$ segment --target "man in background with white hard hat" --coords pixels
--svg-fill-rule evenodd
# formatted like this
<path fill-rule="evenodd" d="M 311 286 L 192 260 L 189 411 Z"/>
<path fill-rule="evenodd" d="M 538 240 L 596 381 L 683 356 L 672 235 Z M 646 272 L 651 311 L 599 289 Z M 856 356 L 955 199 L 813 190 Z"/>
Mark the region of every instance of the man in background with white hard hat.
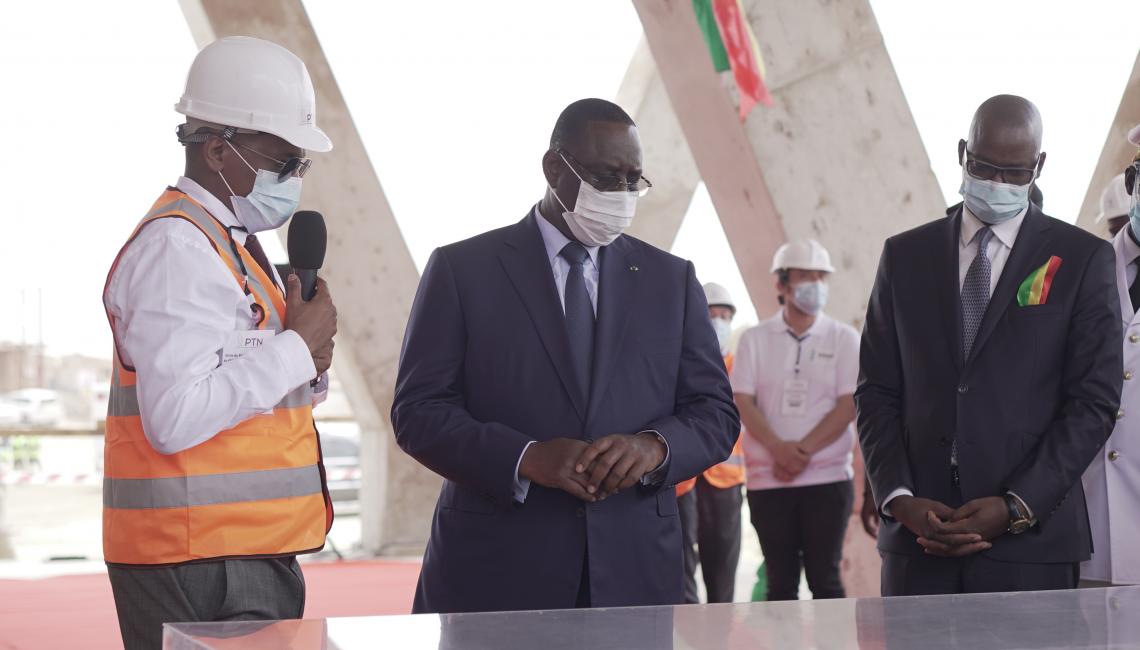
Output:
<path fill-rule="evenodd" d="M 739 437 L 727 460 L 708 469 L 698 476 L 680 483 L 676 486 L 684 552 L 685 584 L 685 603 L 699 603 L 695 572 L 699 562 L 709 603 L 725 603 L 734 601 L 735 575 L 740 553 L 741 535 L 742 486 L 745 480 L 743 451 Z M 710 316 L 727 370 L 731 374 L 734 360 L 728 344 L 736 308 L 727 288 L 715 283 L 708 283 L 703 286 Z"/>
<path fill-rule="evenodd" d="M 1123 327 L 1123 385 L 1120 410 L 1125 415 L 1117 420 L 1111 436 L 1084 473 L 1082 482 L 1085 490 L 1093 542 L 1091 558 L 1080 565 L 1080 586 L 1103 587 L 1117 585 L 1140 584 L 1140 557 L 1135 550 L 1136 541 L 1140 536 L 1140 419 L 1131 416 L 1140 411 L 1140 254 L 1140 150 L 1124 173 L 1116 176 L 1102 196 L 1099 220 L 1108 215 L 1110 230 L 1115 219 L 1124 219 L 1124 226 L 1114 233 L 1112 243 L 1116 257 L 1116 274 L 1120 316 Z M 1128 134 L 1132 144 L 1140 147 L 1140 125 Z M 1116 216 L 1122 210 L 1123 217 Z"/>
<path fill-rule="evenodd" d="M 122 248 L 109 273 L 104 300 L 114 338 L 115 358 L 106 431 L 104 495 L 104 552 L 126 648 L 160 648 L 163 622 L 298 618 L 303 614 L 305 586 L 296 555 L 321 549 L 333 517 L 311 408 L 322 395 L 336 331 L 336 313 L 323 280 L 309 302 L 302 302 L 296 275 L 283 285 L 255 236 L 282 226 L 297 208 L 303 176 L 310 166 L 305 150 L 330 151 L 332 143 L 316 125 L 314 90 L 303 62 L 283 47 L 258 39 L 231 36 L 207 45 L 195 58 L 177 111 L 187 117 L 177 134 L 186 151 L 185 175 L 165 191 Z"/>
<path fill-rule="evenodd" d="M 1095 221 L 1096 224 L 1105 223 L 1112 239 L 1129 223 L 1129 211 L 1131 203 L 1131 195 L 1126 187 L 1125 174 L 1121 173 L 1115 176 L 1103 190 L 1100 199 L 1100 209 Z"/>
<path fill-rule="evenodd" d="M 738 347 L 732 378 L 733 390 L 746 432 L 743 439 L 751 520 L 760 540 L 767 568 L 768 600 L 797 599 L 802 567 L 814 598 L 842 598 L 846 594 L 839 575 L 843 541 L 853 502 L 854 391 L 858 374 L 858 334 L 853 328 L 822 313 L 828 298 L 827 276 L 834 271 L 828 252 L 815 240 L 799 240 L 782 245 L 772 261 L 782 310 L 743 334 Z"/>

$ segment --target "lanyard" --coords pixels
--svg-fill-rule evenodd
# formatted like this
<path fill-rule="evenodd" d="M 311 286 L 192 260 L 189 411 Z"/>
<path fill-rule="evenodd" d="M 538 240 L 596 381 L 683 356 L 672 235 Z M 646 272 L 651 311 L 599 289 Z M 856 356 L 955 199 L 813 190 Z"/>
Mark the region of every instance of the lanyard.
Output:
<path fill-rule="evenodd" d="M 795 334 L 791 329 L 787 329 L 786 332 L 791 338 L 797 342 L 797 347 L 796 358 L 794 367 L 794 371 L 797 378 L 800 372 L 800 368 L 802 352 L 802 343 L 810 337 L 810 333 L 805 333 L 802 337 Z"/>
<path fill-rule="evenodd" d="M 242 288 L 245 295 L 250 302 L 251 310 L 257 319 L 256 326 L 260 326 L 266 317 L 265 309 L 261 305 L 256 302 L 256 299 L 249 287 L 249 279 L 248 272 L 233 236 L 233 231 L 236 229 L 245 231 L 245 229 L 239 226 L 230 226 L 226 230 L 231 250 L 234 256 L 237 261 L 242 274 Z"/>

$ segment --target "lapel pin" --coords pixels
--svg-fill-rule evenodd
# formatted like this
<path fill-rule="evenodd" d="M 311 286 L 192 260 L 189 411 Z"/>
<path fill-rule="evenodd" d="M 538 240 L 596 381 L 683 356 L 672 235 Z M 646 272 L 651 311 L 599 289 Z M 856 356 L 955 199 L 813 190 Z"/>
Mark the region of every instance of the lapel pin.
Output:
<path fill-rule="evenodd" d="M 634 271 L 635 272 L 639 270 L 639 267 L 635 265 L 631 265 L 629 268 L 630 271 Z"/>

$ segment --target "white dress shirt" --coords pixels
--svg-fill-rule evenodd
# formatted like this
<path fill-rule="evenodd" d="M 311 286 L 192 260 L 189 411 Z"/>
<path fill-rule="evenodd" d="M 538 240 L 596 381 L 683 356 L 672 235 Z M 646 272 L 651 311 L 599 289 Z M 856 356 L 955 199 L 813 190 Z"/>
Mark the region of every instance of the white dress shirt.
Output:
<path fill-rule="evenodd" d="M 1124 259 L 1130 260 L 1125 266 L 1125 275 L 1126 285 L 1123 287 L 1126 294 L 1136 279 L 1138 272 L 1138 263 L 1140 263 L 1140 247 L 1127 230 L 1120 241 L 1120 253 Z M 1130 226 L 1126 226 L 1125 229 L 1130 229 Z"/>
<path fill-rule="evenodd" d="M 991 266 L 990 293 L 992 295 L 1011 252 L 1029 207 L 1005 222 L 990 227 L 993 233 L 988 243 L 986 253 L 990 260 Z M 980 238 L 977 233 L 986 226 L 963 204 L 959 243 L 959 287 L 961 291 L 969 268 L 977 255 Z M 892 491 L 883 502 L 883 513 L 890 516 L 889 503 L 898 496 L 914 496 L 910 488 L 900 487 Z"/>
<path fill-rule="evenodd" d="M 537 204 L 534 209 L 535 218 L 544 243 L 548 259 L 552 267 L 555 282 L 563 308 L 565 312 L 565 289 L 567 277 L 571 267 L 569 262 L 560 255 L 561 250 L 571 241 L 542 215 Z M 586 289 L 590 297 L 595 314 L 597 313 L 597 299 L 600 274 L 600 264 L 598 259 L 600 247 L 587 247 L 583 245 L 589 256 L 588 263 L 583 264 L 583 272 Z"/>
<path fill-rule="evenodd" d="M 220 351 L 229 344 L 235 331 L 257 329 L 248 298 L 206 236 L 187 220 L 161 219 L 145 226 L 123 253 L 106 291 L 105 306 L 116 321 L 115 341 L 123 363 L 136 369 L 139 409 L 147 441 L 160 453 L 171 454 L 196 446 L 251 417 L 270 410 L 291 391 L 313 380 L 317 373 L 307 345 L 297 333 L 286 329 L 240 358 L 219 365 Z M 196 182 L 182 176 L 176 185 L 228 228 L 240 225 L 230 209 Z M 246 232 L 234 229 L 233 238 L 244 245 Z"/>

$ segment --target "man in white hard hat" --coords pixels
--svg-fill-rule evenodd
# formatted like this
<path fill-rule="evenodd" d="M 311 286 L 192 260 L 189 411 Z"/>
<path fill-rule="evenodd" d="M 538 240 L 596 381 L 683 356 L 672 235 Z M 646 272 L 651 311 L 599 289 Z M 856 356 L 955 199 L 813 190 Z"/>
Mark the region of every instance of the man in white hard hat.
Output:
<path fill-rule="evenodd" d="M 1101 587 L 1119 585 L 1140 584 L 1140 556 L 1135 551 L 1136 540 L 1140 537 L 1140 419 L 1130 416 L 1140 412 L 1140 274 L 1140 185 L 1136 180 L 1140 170 L 1140 150 L 1124 173 L 1118 175 L 1102 195 L 1102 215 L 1108 214 L 1111 221 L 1119 210 L 1123 212 L 1124 226 L 1115 233 L 1112 242 L 1116 257 L 1116 275 L 1120 314 L 1123 330 L 1123 387 L 1121 395 L 1121 417 L 1117 420 L 1111 436 L 1084 473 L 1082 482 L 1085 489 L 1093 541 L 1091 558 L 1080 566 L 1080 586 Z M 1140 125 L 1130 132 L 1130 142 L 1140 148 Z"/>
<path fill-rule="evenodd" d="M 842 545 L 853 502 L 854 391 L 858 373 L 858 335 L 854 329 L 823 314 L 828 295 L 827 277 L 834 271 L 828 252 L 815 240 L 797 240 L 779 247 L 772 264 L 781 310 L 742 335 L 738 348 L 732 376 L 734 395 L 746 433 L 743 439 L 751 520 L 760 540 L 767 569 L 768 601 L 797 599 L 802 567 L 814 598 L 842 598 L 846 594 L 839 575 Z"/>
<path fill-rule="evenodd" d="M 1128 215 L 1131 202 L 1131 197 L 1125 183 L 1125 174 L 1121 173 L 1115 176 L 1103 190 L 1100 199 L 1100 209 L 1095 220 L 1095 224 L 1106 223 L 1111 237 L 1114 238 L 1128 223 Z"/>
<path fill-rule="evenodd" d="M 695 572 L 700 564 L 708 603 L 733 602 L 736 569 L 739 561 L 741 537 L 741 513 L 743 498 L 741 487 L 745 482 L 743 453 L 739 437 L 727 461 L 711 467 L 698 476 L 680 483 L 676 486 L 684 552 L 685 584 L 684 598 L 686 603 L 699 603 Z M 732 372 L 734 357 L 728 348 L 736 307 L 727 289 L 721 285 L 709 282 L 703 286 L 711 320 L 728 373 Z"/>
<path fill-rule="evenodd" d="M 298 618 L 304 609 L 304 581 L 295 555 L 320 550 L 333 518 L 311 408 L 322 397 L 336 330 L 336 311 L 322 280 L 310 302 L 302 302 L 296 275 L 283 284 L 255 236 L 283 226 L 298 206 L 303 176 L 310 166 L 305 150 L 329 151 L 332 143 L 316 125 L 314 91 L 303 62 L 283 47 L 258 39 L 231 36 L 208 45 L 194 58 L 177 111 L 187 117 L 177 132 L 186 152 L 185 175 L 163 193 L 122 248 L 109 273 L 104 299 L 116 347 L 106 431 L 104 495 L 104 552 L 126 648 L 160 648 L 163 622 Z"/>

